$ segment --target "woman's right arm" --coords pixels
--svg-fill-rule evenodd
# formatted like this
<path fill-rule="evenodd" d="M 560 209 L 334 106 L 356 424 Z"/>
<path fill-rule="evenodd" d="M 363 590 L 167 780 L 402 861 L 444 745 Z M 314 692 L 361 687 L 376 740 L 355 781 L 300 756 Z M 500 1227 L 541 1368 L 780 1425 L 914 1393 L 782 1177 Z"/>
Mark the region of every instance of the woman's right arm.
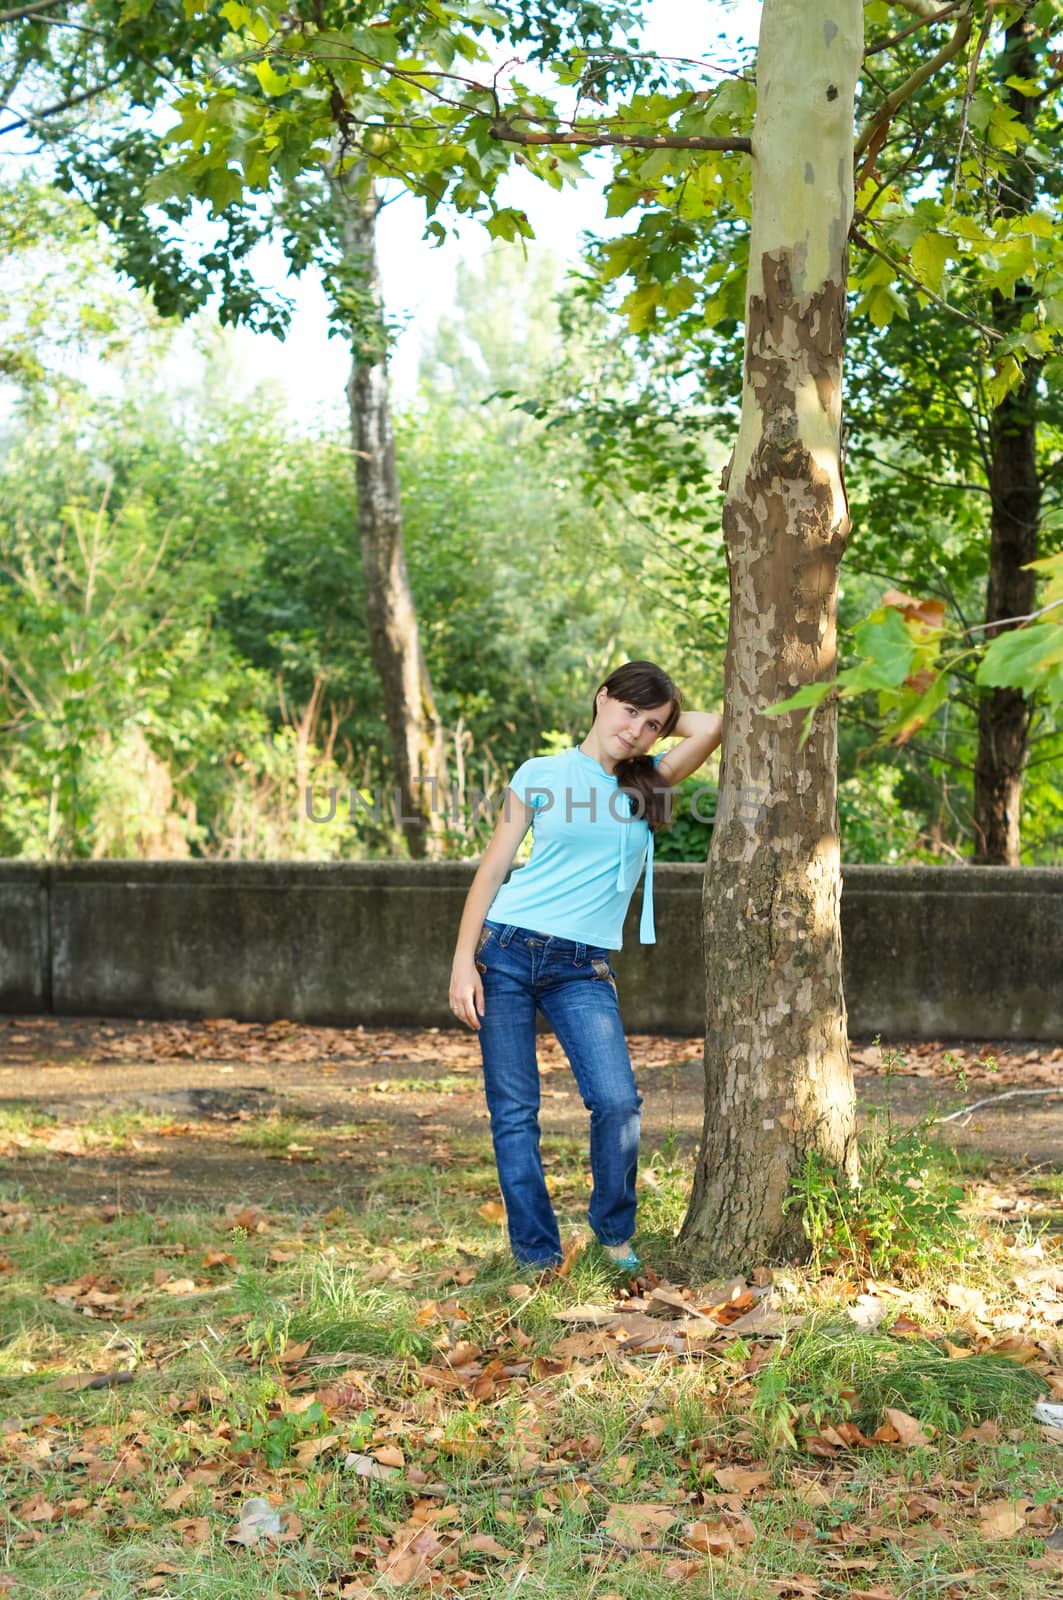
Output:
<path fill-rule="evenodd" d="M 458 932 L 452 966 L 449 999 L 450 1008 L 456 1017 L 477 1031 L 485 1008 L 482 981 L 475 964 L 476 947 L 487 911 L 508 873 L 517 850 L 533 820 L 533 809 L 525 804 L 512 790 L 507 789 L 498 822 L 468 891 Z"/>

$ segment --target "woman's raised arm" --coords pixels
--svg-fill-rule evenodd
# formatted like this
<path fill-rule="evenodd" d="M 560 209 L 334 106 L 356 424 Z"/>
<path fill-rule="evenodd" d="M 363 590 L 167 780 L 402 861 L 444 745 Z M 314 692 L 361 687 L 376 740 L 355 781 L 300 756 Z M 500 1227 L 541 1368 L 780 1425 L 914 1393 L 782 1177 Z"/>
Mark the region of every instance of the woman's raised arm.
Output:
<path fill-rule="evenodd" d="M 683 710 L 672 733 L 679 736 L 680 742 L 668 750 L 658 765 L 657 771 L 672 788 L 699 768 L 722 742 L 723 718 L 719 713 Z"/>

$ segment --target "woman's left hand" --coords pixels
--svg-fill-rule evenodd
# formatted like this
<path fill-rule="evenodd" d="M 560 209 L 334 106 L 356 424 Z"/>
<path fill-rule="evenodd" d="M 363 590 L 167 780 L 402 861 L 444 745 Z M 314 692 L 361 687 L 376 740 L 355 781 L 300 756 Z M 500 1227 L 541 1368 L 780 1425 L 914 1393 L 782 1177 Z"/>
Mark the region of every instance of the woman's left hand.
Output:
<path fill-rule="evenodd" d="M 485 1013 L 485 1004 L 482 980 L 474 961 L 456 961 L 452 968 L 449 993 L 450 1009 L 457 1018 L 475 1031 L 479 1031 L 480 1019 Z"/>

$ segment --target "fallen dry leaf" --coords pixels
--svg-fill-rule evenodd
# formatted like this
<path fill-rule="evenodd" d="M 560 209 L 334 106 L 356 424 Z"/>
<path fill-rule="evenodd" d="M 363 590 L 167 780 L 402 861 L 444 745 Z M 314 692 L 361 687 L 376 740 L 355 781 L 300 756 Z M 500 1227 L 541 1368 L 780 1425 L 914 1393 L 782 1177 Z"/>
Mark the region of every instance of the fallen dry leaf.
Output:
<path fill-rule="evenodd" d="M 19 1509 L 19 1514 L 22 1520 L 29 1522 L 45 1522 L 49 1523 L 56 1520 L 60 1514 L 57 1507 L 42 1495 L 38 1494 L 25 1501 Z"/>
<path fill-rule="evenodd" d="M 178 1519 L 173 1525 L 173 1529 L 179 1534 L 182 1544 L 187 1547 L 192 1547 L 208 1542 L 211 1537 L 211 1526 L 209 1520 L 205 1517 Z"/>
<path fill-rule="evenodd" d="M 513 1553 L 488 1534 L 476 1534 L 463 1542 L 463 1550 L 491 1556 L 497 1559 L 509 1559 Z"/>
<path fill-rule="evenodd" d="M 723 1488 L 743 1495 L 752 1493 L 770 1483 L 770 1473 L 765 1470 L 752 1470 L 739 1467 L 724 1467 L 715 1469 L 714 1476 L 718 1484 Z"/>
<path fill-rule="evenodd" d="M 1024 1502 L 1018 1501 L 999 1500 L 982 1505 L 979 1518 L 979 1532 L 986 1541 L 993 1541 L 1012 1538 L 1025 1527 Z"/>
<path fill-rule="evenodd" d="M 339 1433 L 333 1433 L 301 1441 L 294 1453 L 296 1464 L 301 1467 L 308 1467 L 321 1455 L 327 1452 L 338 1442 L 340 1437 Z"/>
<path fill-rule="evenodd" d="M 372 1457 L 358 1452 L 349 1452 L 342 1463 L 346 1469 L 352 1470 L 359 1476 L 374 1481 L 385 1481 L 395 1475 L 396 1468 L 383 1465 Z"/>
<path fill-rule="evenodd" d="M 675 1523 L 679 1515 L 677 1507 L 648 1503 L 619 1503 L 611 1505 L 600 1529 L 605 1535 L 626 1548 L 639 1549 L 645 1542 L 655 1542 L 657 1537 Z"/>
<path fill-rule="evenodd" d="M 887 1420 L 872 1437 L 887 1442 L 898 1442 L 905 1448 L 914 1448 L 928 1445 L 930 1441 L 917 1419 L 896 1408 L 886 1407 L 883 1412 Z M 894 1432 L 895 1438 L 888 1437 L 890 1428 Z"/>
<path fill-rule="evenodd" d="M 178 1511 L 196 1492 L 196 1485 L 189 1483 L 182 1483 L 172 1491 L 161 1503 L 161 1509 L 168 1511 Z"/>
<path fill-rule="evenodd" d="M 756 1527 L 745 1514 L 738 1511 L 724 1510 L 719 1517 L 709 1520 L 700 1520 L 690 1524 L 684 1530 L 683 1541 L 688 1547 L 713 1555 L 723 1555 L 737 1550 L 754 1542 L 756 1538 Z"/>
<path fill-rule="evenodd" d="M 700 1560 L 688 1558 L 673 1558 L 663 1563 L 661 1570 L 662 1575 L 670 1582 L 677 1583 L 686 1583 L 695 1578 L 703 1577 L 705 1568 L 704 1563 Z"/>

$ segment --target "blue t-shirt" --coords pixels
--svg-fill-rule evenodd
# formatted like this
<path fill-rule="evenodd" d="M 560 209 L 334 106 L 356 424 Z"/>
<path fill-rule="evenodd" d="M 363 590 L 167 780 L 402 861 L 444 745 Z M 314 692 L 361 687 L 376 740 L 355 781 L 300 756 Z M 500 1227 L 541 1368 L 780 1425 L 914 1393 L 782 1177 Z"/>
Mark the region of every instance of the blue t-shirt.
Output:
<path fill-rule="evenodd" d="M 644 818 L 632 814 L 633 800 L 619 789 L 617 779 L 576 747 L 557 755 L 532 758 L 520 766 L 507 787 L 533 809 L 533 845 L 528 863 L 514 872 L 498 892 L 487 912 L 487 920 L 507 923 L 591 945 L 620 950 L 624 918 L 645 861 L 646 873 L 640 928 L 640 943 L 655 943 L 652 889 L 653 834 Z"/>

